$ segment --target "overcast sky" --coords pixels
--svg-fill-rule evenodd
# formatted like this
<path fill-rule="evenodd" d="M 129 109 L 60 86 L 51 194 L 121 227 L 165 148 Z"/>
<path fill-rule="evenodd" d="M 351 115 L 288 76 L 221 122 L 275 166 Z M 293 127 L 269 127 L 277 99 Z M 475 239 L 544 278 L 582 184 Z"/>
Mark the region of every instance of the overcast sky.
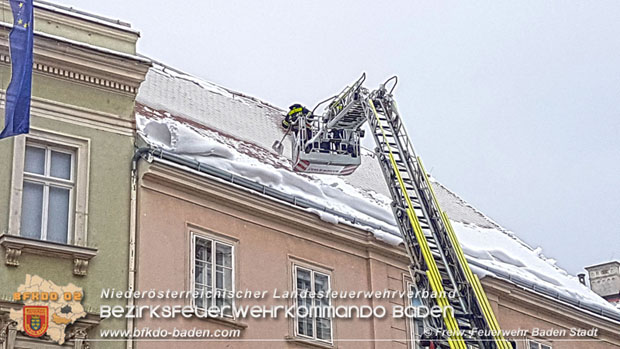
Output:
<path fill-rule="evenodd" d="M 60 0 L 63 4 L 129 22 L 140 31 L 139 52 L 195 75 L 267 101 L 284 108 L 295 101 L 310 105 L 335 93 L 365 70 L 368 75 L 367 86 L 373 87 L 394 73 L 401 79 L 395 95 L 413 141 L 433 176 L 534 247 L 541 246 L 544 254 L 575 275 L 582 267 L 620 257 L 620 1 L 483 1 L 455 2 L 417 1 L 243 1 Z"/>

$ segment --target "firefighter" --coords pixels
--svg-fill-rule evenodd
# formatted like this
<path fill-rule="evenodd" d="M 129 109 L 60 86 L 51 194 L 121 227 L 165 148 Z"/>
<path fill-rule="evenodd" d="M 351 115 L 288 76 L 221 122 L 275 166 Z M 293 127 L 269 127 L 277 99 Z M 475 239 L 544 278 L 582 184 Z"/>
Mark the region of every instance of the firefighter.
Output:
<path fill-rule="evenodd" d="M 306 116 L 306 127 L 309 128 L 313 119 L 313 116 L 309 110 L 300 104 L 294 104 L 289 107 L 289 111 L 282 122 L 283 128 L 287 129 L 291 127 L 295 133 L 300 128 L 297 124 L 298 119 L 302 116 Z"/>
<path fill-rule="evenodd" d="M 291 130 L 295 133 L 296 139 L 299 135 L 299 117 L 305 117 L 305 127 L 306 131 L 305 135 L 305 139 L 301 139 L 302 145 L 305 145 L 305 141 L 306 142 L 312 138 L 312 121 L 314 120 L 314 116 L 310 110 L 300 104 L 294 104 L 289 107 L 289 111 L 282 122 L 283 128 L 287 129 L 291 128 Z"/>

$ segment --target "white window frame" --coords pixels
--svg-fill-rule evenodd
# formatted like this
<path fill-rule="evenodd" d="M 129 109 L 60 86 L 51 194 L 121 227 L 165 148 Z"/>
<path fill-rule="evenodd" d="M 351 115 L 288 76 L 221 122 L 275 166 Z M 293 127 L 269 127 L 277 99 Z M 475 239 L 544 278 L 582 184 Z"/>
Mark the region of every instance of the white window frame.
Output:
<path fill-rule="evenodd" d="M 76 149 L 63 147 L 45 142 L 40 142 L 36 140 L 26 140 L 26 146 L 45 150 L 44 161 L 44 175 L 23 171 L 23 182 L 29 182 L 43 185 L 42 212 L 40 240 L 44 241 L 48 241 L 47 236 L 48 229 L 49 195 L 50 187 L 58 187 L 69 190 L 68 215 L 66 244 L 73 244 L 73 229 L 75 212 L 74 208 L 74 197 L 76 181 L 75 180 L 75 158 L 77 155 Z M 71 155 L 70 175 L 68 180 L 57 178 L 51 176 L 51 155 L 52 151 Z"/>
<path fill-rule="evenodd" d="M 297 273 L 298 269 L 303 269 L 311 272 L 311 292 L 315 292 L 315 274 L 317 273 L 328 277 L 328 292 L 331 292 L 331 274 L 327 272 L 304 265 L 294 263 L 293 266 L 293 286 L 294 294 L 297 294 Z M 316 318 L 313 318 L 312 324 L 313 328 L 313 335 L 312 337 L 305 335 L 299 333 L 298 319 L 295 315 L 294 322 L 295 336 L 301 338 L 312 340 L 333 345 L 334 327 L 334 318 L 330 319 L 330 336 L 329 340 L 321 339 L 317 338 L 317 331 Z M 312 298 L 312 305 L 315 306 L 316 298 Z M 295 310 L 297 307 L 297 299 L 294 300 Z M 329 301 L 331 307 L 333 301 L 330 297 Z"/>
<path fill-rule="evenodd" d="M 231 284 L 233 295 L 236 289 L 236 245 L 234 241 L 227 240 L 210 234 L 198 233 L 190 230 L 190 281 L 192 294 L 196 291 L 195 270 L 196 262 L 195 253 L 196 239 L 210 240 L 212 243 L 212 274 L 211 272 L 212 282 L 211 287 L 214 292 L 216 288 L 215 255 L 216 251 L 215 244 L 217 243 L 231 247 Z M 190 297 L 190 303 L 195 312 L 203 312 L 206 310 L 197 307 L 194 297 Z M 234 313 L 231 309 L 231 314 L 224 314 L 225 319 L 226 318 L 234 319 Z M 234 296 L 231 300 L 231 307 L 235 307 L 235 299 Z"/>
<path fill-rule="evenodd" d="M 68 234 L 67 245 L 87 246 L 88 207 L 90 146 L 90 139 L 35 128 L 31 128 L 30 134 L 14 136 L 12 177 L 11 183 L 10 214 L 8 230 L 9 235 L 21 236 L 21 215 L 24 179 L 41 181 L 44 177 L 29 173 L 24 173 L 26 145 L 45 147 L 58 151 L 65 152 L 69 151 L 73 153 L 72 160 L 72 175 L 73 189 L 70 195 Z M 48 242 L 42 237 L 47 228 L 42 226 L 40 242 Z M 63 182 L 61 180 L 53 179 L 55 184 Z M 44 206 L 42 214 L 47 215 Z M 49 166 L 49 161 L 46 161 L 46 166 Z M 50 180 L 46 176 L 44 180 Z"/>
<path fill-rule="evenodd" d="M 417 331 L 416 321 L 419 321 L 415 318 L 410 318 L 408 324 L 410 328 L 409 333 L 411 340 L 412 346 L 411 344 L 412 349 L 420 349 L 419 340 L 422 334 L 416 333 Z M 406 282 L 407 292 L 412 292 L 413 295 L 415 295 L 417 290 L 414 284 L 410 282 Z M 407 306 L 413 306 L 413 298 L 407 297 L 407 302 L 408 302 Z M 424 322 L 421 318 L 418 320 Z"/>
<path fill-rule="evenodd" d="M 527 349 L 530 349 L 532 346 L 532 344 L 537 345 L 537 349 L 552 349 L 552 345 L 550 344 L 545 344 L 539 341 L 531 339 L 528 339 L 527 342 Z"/>

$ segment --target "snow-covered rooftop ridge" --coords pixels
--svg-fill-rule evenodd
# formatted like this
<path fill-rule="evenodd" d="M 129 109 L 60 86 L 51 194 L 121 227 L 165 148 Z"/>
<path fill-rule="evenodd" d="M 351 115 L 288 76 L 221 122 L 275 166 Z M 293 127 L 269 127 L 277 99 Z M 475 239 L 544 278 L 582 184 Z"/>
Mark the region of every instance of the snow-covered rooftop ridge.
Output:
<path fill-rule="evenodd" d="M 186 80 L 212 92 L 227 96 L 234 99 L 239 98 L 271 108 L 279 112 L 285 112 L 284 109 L 278 107 L 252 96 L 222 86 L 210 81 L 196 77 L 190 74 L 173 67 L 169 66 L 157 61 L 153 61 L 153 65 L 152 69 L 175 78 Z"/>
<path fill-rule="evenodd" d="M 479 210 L 456 193 L 450 190 L 435 178 L 429 175 L 429 178 L 432 183 L 437 195 L 442 195 L 447 194 L 453 197 L 450 203 L 458 204 L 458 206 L 463 207 L 465 212 L 465 217 L 462 217 L 462 212 L 454 207 L 451 209 L 452 213 L 451 220 L 463 221 L 462 220 L 477 224 L 482 227 L 491 228 L 496 228 L 502 231 L 506 231 L 502 226 Z M 473 215 L 477 215 L 480 219 L 475 222 L 471 222 Z M 441 207 L 445 210 L 447 207 Z"/>
<path fill-rule="evenodd" d="M 150 71 L 140 90 L 136 109 L 138 129 L 151 144 L 262 184 L 293 196 L 314 202 L 339 212 L 373 224 L 377 229 L 358 225 L 359 228 L 372 231 L 377 238 L 393 244 L 399 244 L 398 232 L 389 206 L 391 199 L 387 196 L 381 172 L 372 154 L 364 154 L 361 166 L 354 175 L 345 178 L 315 175 L 301 175 L 290 171 L 290 160 L 276 154 L 270 150 L 271 143 L 283 135 L 279 124 L 283 112 L 252 100 L 241 100 L 220 90 L 229 91 L 213 83 L 195 82 L 193 78 L 167 72 L 166 68 L 156 67 Z M 573 304 L 586 305 L 620 315 L 616 309 L 565 271 L 555 265 L 555 261 L 544 257 L 540 248 L 532 248 L 449 190 L 435 181 L 434 186 L 440 204 L 450 217 L 468 258 L 472 263 L 474 271 L 482 276 L 489 274 L 541 293 L 560 299 L 570 299 Z M 310 210 L 329 223 L 344 223 L 337 217 Z"/>
<path fill-rule="evenodd" d="M 431 177 L 431 181 L 436 194 L 443 210 L 449 213 L 449 217 L 451 221 L 475 225 L 481 228 L 492 229 L 496 230 L 510 237 L 520 244 L 533 252 L 536 252 L 540 258 L 546 261 L 551 260 L 541 254 L 542 249 L 539 247 L 535 249 L 531 247 L 519 238 L 516 234 L 505 228 L 479 210 L 456 193 L 447 188 L 436 179 Z M 566 273 L 562 268 L 556 267 L 563 272 Z M 446 195 L 451 197 L 445 197 Z"/>

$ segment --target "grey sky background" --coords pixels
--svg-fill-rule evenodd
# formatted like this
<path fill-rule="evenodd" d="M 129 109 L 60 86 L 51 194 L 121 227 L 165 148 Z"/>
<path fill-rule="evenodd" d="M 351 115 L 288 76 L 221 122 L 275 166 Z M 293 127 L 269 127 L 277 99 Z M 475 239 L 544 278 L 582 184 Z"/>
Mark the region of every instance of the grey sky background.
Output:
<path fill-rule="evenodd" d="M 535 247 L 542 246 L 544 254 L 572 273 L 580 272 L 583 266 L 620 258 L 620 71 L 620 1 L 480 1 L 458 2 L 400 1 L 244 1 L 60 0 L 63 4 L 129 22 L 142 33 L 138 51 L 177 68 L 285 108 L 294 101 L 312 105 L 334 93 L 366 71 L 368 75 L 367 85 L 373 87 L 395 73 L 401 79 L 395 94 L 413 142 L 431 174 L 475 206 Z"/>

